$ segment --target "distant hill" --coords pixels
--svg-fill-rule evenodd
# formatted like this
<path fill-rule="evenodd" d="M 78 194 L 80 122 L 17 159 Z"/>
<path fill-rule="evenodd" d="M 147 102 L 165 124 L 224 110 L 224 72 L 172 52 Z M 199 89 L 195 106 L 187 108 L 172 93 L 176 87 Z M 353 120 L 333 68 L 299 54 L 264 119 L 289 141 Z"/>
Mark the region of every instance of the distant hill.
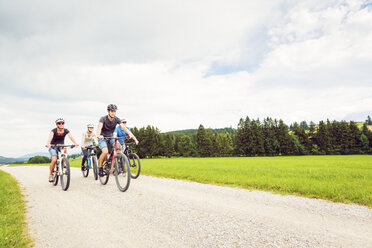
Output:
<path fill-rule="evenodd" d="M 43 156 L 50 157 L 49 153 L 47 152 L 35 152 L 37 153 L 33 153 L 21 156 L 22 157 L 13 158 L 9 158 L 1 156 L 0 157 L 0 163 L 3 164 L 7 164 L 19 162 L 23 162 L 28 161 L 29 158 L 36 156 Z"/>
<path fill-rule="evenodd" d="M 165 132 L 167 134 L 196 134 L 198 130 L 199 129 L 188 129 L 184 130 L 179 130 L 175 131 Z M 215 133 L 227 133 L 225 132 L 232 134 L 236 133 L 237 130 L 233 128 L 229 127 L 231 128 L 222 128 L 212 129 L 212 132 Z M 208 129 L 207 127 L 206 129 Z"/>

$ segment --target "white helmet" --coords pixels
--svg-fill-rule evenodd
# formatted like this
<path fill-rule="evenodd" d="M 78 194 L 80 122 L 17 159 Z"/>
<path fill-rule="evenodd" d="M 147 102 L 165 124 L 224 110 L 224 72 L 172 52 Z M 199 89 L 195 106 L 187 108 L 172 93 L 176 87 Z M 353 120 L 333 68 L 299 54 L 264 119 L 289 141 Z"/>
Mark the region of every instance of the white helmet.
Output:
<path fill-rule="evenodd" d="M 90 124 L 87 125 L 87 128 L 92 127 L 94 128 L 94 125 L 90 123 Z"/>
<path fill-rule="evenodd" d="M 58 119 L 54 122 L 57 124 L 59 122 L 65 122 L 63 118 L 56 118 Z"/>

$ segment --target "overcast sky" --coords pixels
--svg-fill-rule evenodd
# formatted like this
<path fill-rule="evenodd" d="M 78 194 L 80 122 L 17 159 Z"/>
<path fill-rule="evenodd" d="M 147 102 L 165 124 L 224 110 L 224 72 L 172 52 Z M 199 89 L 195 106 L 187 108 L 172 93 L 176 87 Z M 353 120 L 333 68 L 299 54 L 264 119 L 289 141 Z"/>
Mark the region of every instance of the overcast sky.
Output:
<path fill-rule="evenodd" d="M 372 116 L 372 1 L 305 0 L 301 1 L 279 0 L 252 1 L 240 0 L 221 1 L 217 0 L 180 1 L 168 0 L 144 1 L 90 1 L 67 0 L 63 1 L 0 1 L 0 156 L 15 157 L 34 152 L 45 151 L 46 140 L 58 117 L 63 117 L 72 134 L 79 143 L 88 123 L 98 124 L 99 117 L 107 114 L 106 107 L 110 102 L 118 105 L 117 116 L 128 118 L 128 127 L 157 126 L 162 132 L 199 127 L 199 123 L 211 128 L 236 127 L 240 117 L 261 118 L 270 117 L 283 119 L 287 124 L 297 121 L 341 120 L 346 119 L 365 120 L 368 114 Z"/>

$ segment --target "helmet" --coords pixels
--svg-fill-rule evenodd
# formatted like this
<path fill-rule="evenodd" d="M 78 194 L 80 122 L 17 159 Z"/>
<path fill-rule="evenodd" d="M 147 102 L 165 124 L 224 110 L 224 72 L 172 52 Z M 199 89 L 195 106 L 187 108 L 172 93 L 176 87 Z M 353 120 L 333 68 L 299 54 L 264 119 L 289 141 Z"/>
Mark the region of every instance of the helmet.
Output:
<path fill-rule="evenodd" d="M 126 120 L 127 119 L 123 118 L 121 119 L 121 123 L 124 122 L 126 122 Z"/>
<path fill-rule="evenodd" d="M 63 118 L 56 118 L 58 119 L 54 122 L 57 124 L 59 122 L 65 122 Z"/>
<path fill-rule="evenodd" d="M 90 123 L 90 124 L 87 125 L 87 128 L 92 127 L 94 127 L 94 125 Z"/>
<path fill-rule="evenodd" d="M 107 106 L 107 110 L 115 110 L 116 111 L 117 110 L 117 106 L 114 104 L 110 104 Z"/>

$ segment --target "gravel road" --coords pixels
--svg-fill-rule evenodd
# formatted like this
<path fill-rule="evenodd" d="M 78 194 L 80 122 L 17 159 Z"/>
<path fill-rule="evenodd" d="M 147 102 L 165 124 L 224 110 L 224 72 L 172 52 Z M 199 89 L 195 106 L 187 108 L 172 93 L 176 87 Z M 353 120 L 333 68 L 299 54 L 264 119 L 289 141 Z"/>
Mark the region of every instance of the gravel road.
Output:
<path fill-rule="evenodd" d="M 321 200 L 279 195 L 263 192 L 216 186 L 197 183 L 143 176 L 131 181 L 130 189 L 124 194 L 117 189 L 113 176 L 104 187 L 98 181 L 94 181 L 92 175 L 84 179 L 79 169 L 73 167 L 70 189 L 66 192 L 61 190 L 60 184 L 55 187 L 47 181 L 48 167 L 34 167 L 0 167 L 18 179 L 25 193 L 28 207 L 27 217 L 31 235 L 35 240 L 35 248 L 46 247 L 90 247 L 173 247 L 351 247 L 372 247 L 372 209 L 352 204 L 340 204 Z"/>

